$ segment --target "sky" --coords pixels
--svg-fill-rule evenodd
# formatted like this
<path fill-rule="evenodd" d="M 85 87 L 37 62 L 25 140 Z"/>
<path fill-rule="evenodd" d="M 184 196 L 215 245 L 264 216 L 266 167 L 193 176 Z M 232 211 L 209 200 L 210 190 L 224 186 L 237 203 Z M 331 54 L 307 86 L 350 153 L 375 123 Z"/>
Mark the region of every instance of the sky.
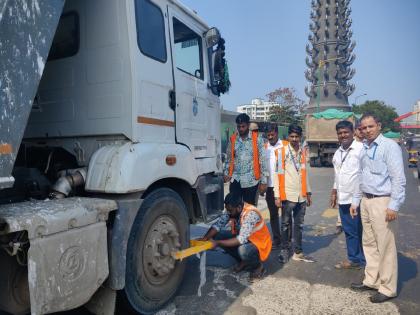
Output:
<path fill-rule="evenodd" d="M 235 110 L 238 105 L 249 104 L 252 98 L 267 99 L 266 94 L 280 87 L 294 87 L 299 97 L 308 101 L 303 89 L 308 83 L 303 75 L 306 68 L 305 59 L 306 55 L 305 47 L 308 42 L 309 28 L 310 0 L 180 0 L 186 5 L 197 12 L 209 25 L 217 27 L 226 41 L 226 55 L 232 87 L 228 94 L 222 96 L 221 101 L 225 109 Z M 396 108 L 397 112 L 401 114 L 411 111 L 415 102 L 420 99 L 420 0 L 352 0 L 350 4 L 353 36 L 356 46 L 354 50 L 356 59 L 352 66 L 357 71 L 350 83 L 356 84 L 356 90 L 349 98 L 349 103 L 361 104 L 367 100 L 380 100 Z"/>

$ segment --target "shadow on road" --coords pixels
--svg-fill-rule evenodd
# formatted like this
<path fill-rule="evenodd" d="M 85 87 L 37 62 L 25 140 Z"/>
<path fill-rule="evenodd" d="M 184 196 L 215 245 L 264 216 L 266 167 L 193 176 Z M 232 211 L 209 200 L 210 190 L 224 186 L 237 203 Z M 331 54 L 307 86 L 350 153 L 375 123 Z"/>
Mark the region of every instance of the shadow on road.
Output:
<path fill-rule="evenodd" d="M 303 245 L 305 254 L 310 254 L 318 251 L 321 249 L 329 247 L 332 242 L 337 236 L 336 234 L 325 234 L 325 229 L 321 228 L 317 225 L 308 225 L 304 227 Z"/>
<path fill-rule="evenodd" d="M 406 282 L 407 282 L 412 279 L 416 278 L 418 272 L 417 265 L 416 261 L 399 253 L 398 254 L 398 294 L 400 294 Z"/>

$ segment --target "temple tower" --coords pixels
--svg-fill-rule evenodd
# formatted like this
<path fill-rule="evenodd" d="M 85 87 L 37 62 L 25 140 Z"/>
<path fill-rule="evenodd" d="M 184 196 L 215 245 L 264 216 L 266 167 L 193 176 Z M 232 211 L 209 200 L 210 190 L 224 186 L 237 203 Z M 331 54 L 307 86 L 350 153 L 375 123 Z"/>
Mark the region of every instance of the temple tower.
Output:
<path fill-rule="evenodd" d="M 350 17 L 351 11 L 349 6 L 350 0 L 312 0 L 311 5 L 312 8 L 310 16 L 311 22 L 309 26 L 311 33 L 308 37 L 309 43 L 306 47 L 307 54 L 306 63 L 308 67 L 305 73 L 306 78 L 310 83 L 310 87 L 305 87 L 305 93 L 310 99 L 309 105 L 307 109 L 307 113 L 311 113 L 324 110 L 330 108 L 335 108 L 347 111 L 351 110 L 348 101 L 348 96 L 354 92 L 355 88 L 354 84 L 347 83 L 355 75 L 355 70 L 350 68 L 355 59 L 355 55 L 353 51 L 356 43 L 351 41 L 352 33 L 350 29 L 352 22 Z"/>

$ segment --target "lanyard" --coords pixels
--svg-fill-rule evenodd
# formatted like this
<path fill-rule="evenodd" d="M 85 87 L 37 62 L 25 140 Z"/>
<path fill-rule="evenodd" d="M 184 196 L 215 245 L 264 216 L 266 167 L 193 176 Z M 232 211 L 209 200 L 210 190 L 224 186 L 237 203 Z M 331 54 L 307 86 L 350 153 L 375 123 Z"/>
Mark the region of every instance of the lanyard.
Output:
<path fill-rule="evenodd" d="M 289 143 L 289 150 L 292 160 L 292 161 L 297 172 L 299 173 L 300 168 L 298 167 L 298 163 L 296 163 L 295 158 L 292 152 L 292 149 Z M 299 150 L 298 156 L 297 156 L 300 161 L 300 157 L 301 153 Z"/>
<path fill-rule="evenodd" d="M 342 166 L 347 157 L 350 152 L 350 150 L 353 148 L 349 148 L 344 157 L 343 159 L 343 151 L 341 151 L 341 164 Z"/>
<path fill-rule="evenodd" d="M 365 147 L 366 153 L 366 154 L 370 160 L 374 160 L 375 159 L 376 151 L 378 146 L 379 145 L 375 144 L 375 148 L 374 149 L 373 154 L 371 157 L 368 153 L 368 151 L 369 147 Z"/>

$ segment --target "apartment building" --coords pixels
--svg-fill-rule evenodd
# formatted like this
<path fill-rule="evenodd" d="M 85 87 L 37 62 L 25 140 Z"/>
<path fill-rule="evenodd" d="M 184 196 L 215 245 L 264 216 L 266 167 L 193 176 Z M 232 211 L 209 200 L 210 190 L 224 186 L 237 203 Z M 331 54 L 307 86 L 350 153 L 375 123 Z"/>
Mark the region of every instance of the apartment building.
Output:
<path fill-rule="evenodd" d="M 259 98 L 255 98 L 257 99 L 252 99 L 250 104 L 246 104 L 238 106 L 237 107 L 237 112 L 241 113 L 245 113 L 250 116 L 251 120 L 264 121 L 268 121 L 269 119 L 269 113 L 272 107 L 281 105 L 279 104 L 274 102 L 270 102 L 263 100 Z"/>

